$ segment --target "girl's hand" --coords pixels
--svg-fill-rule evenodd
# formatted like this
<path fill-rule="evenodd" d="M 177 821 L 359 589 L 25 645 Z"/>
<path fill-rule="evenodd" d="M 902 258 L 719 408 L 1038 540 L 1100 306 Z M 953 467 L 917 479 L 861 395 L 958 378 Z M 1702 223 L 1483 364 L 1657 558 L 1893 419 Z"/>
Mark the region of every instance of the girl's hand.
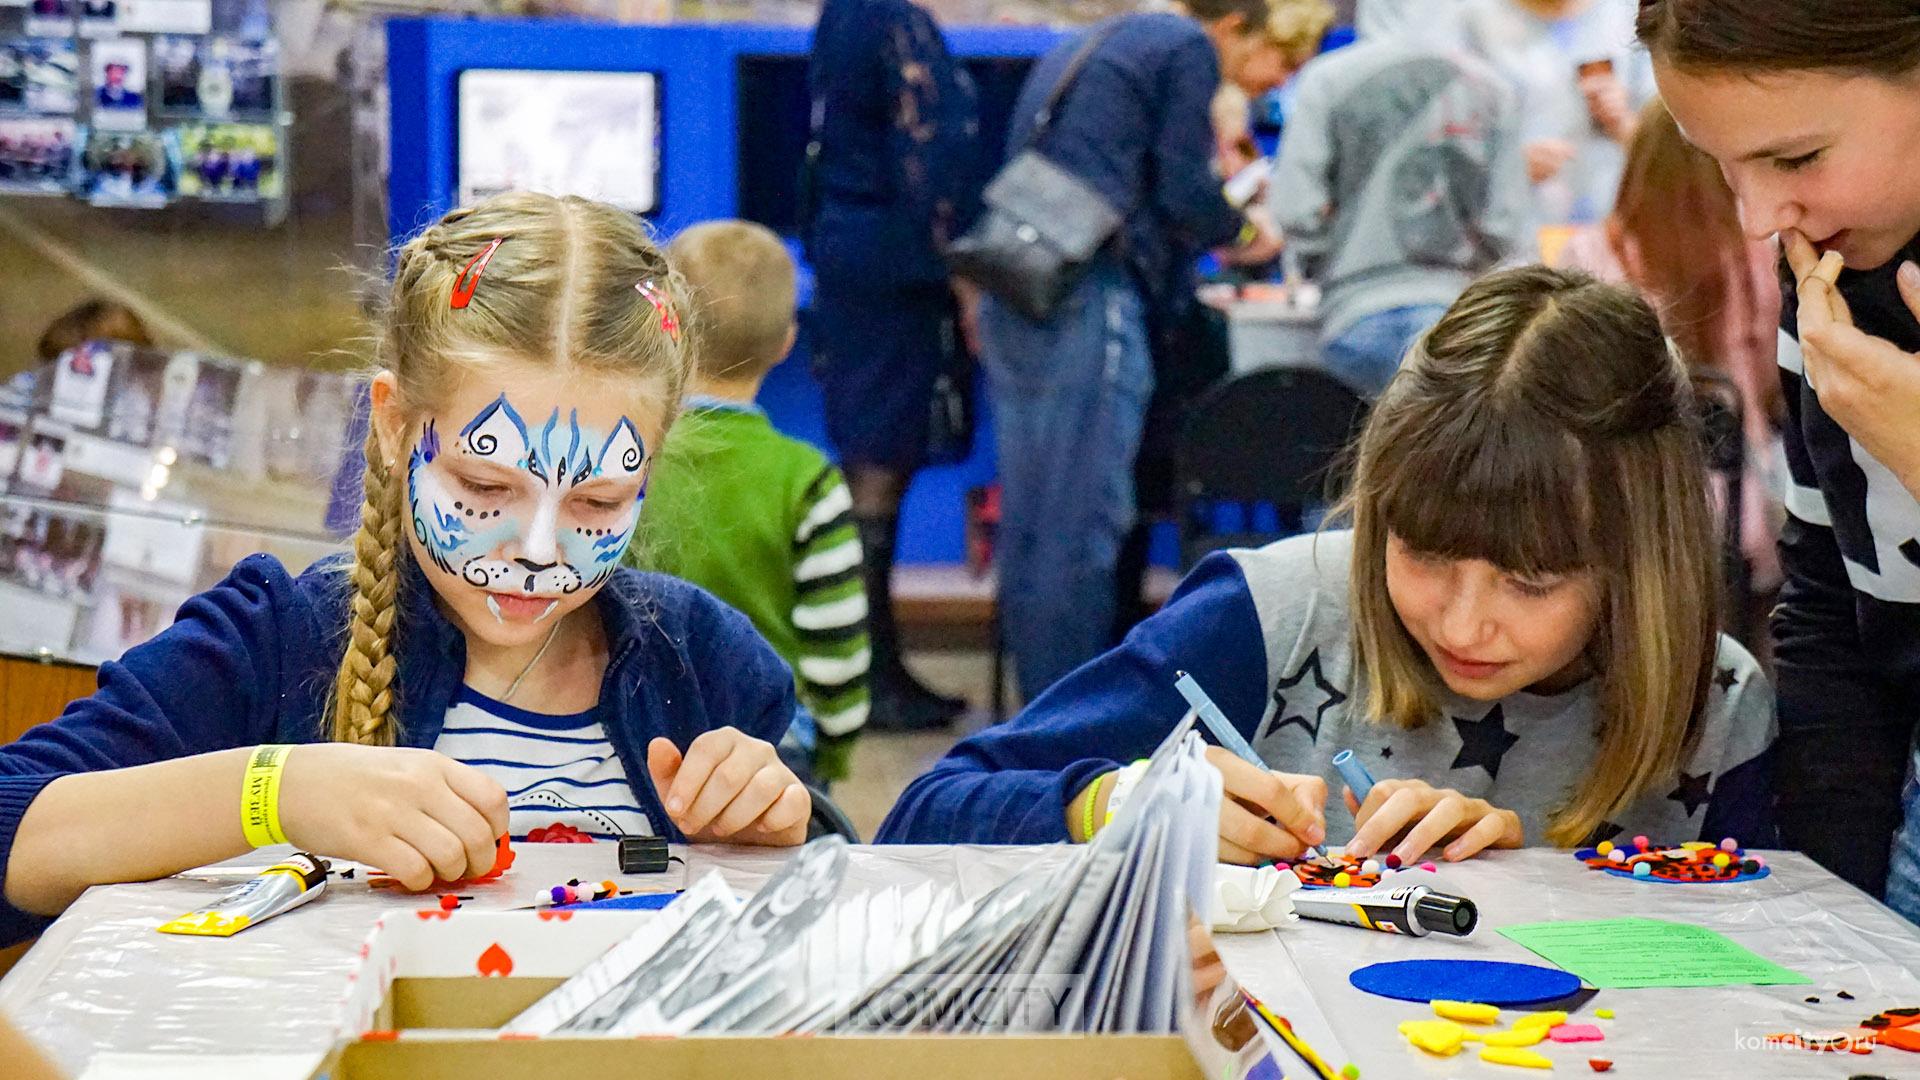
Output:
<path fill-rule="evenodd" d="M 648 747 L 648 768 L 667 813 L 690 841 L 721 841 L 772 846 L 792 846 L 805 842 L 812 801 L 804 785 L 780 760 L 774 746 L 729 727 L 705 732 L 693 741 L 684 757 L 669 739 L 655 738 Z"/>
<path fill-rule="evenodd" d="M 1393 850 L 1403 863 L 1411 863 L 1436 844 L 1450 839 L 1443 856 L 1448 861 L 1460 861 L 1488 847 L 1515 848 L 1522 846 L 1524 836 L 1518 815 L 1450 789 L 1438 789 L 1420 780 L 1391 779 L 1376 783 L 1364 805 L 1357 803 L 1350 789 L 1342 789 L 1345 800 L 1355 817 L 1356 831 L 1344 850 L 1350 856 L 1365 858 L 1377 852 L 1387 841 L 1404 833 L 1404 838 Z"/>
<path fill-rule="evenodd" d="M 1920 357 L 1859 329 L 1835 283 L 1843 262 L 1835 252 L 1822 258 L 1803 234 L 1791 229 L 1782 234 L 1783 245 L 1798 284 L 1798 322 L 1805 377 L 1826 412 L 1874 458 L 1889 469 L 1912 496 L 1920 500 L 1920 432 L 1912 421 L 1920 405 Z M 1895 275 L 1899 293 L 1910 311 L 1920 319 L 1920 273 L 1904 265 Z"/>
<path fill-rule="evenodd" d="M 507 795 L 498 783 L 480 771 L 431 750 L 327 743 L 298 745 L 288 754 L 281 780 L 280 819 L 284 833 L 297 848 L 365 863 L 384 871 L 410 890 L 424 890 L 438 880 L 451 881 L 484 875 L 494 867 L 496 839 L 509 830 Z"/>
<path fill-rule="evenodd" d="M 1206 750 L 1207 759 L 1222 775 L 1224 788 L 1219 825 L 1219 859 L 1224 862 L 1255 866 L 1270 860 L 1290 861 L 1302 854 L 1307 846 L 1324 841 L 1324 803 L 1328 791 L 1324 780 L 1315 775 L 1280 773 L 1254 766 L 1221 747 L 1209 746 Z"/>

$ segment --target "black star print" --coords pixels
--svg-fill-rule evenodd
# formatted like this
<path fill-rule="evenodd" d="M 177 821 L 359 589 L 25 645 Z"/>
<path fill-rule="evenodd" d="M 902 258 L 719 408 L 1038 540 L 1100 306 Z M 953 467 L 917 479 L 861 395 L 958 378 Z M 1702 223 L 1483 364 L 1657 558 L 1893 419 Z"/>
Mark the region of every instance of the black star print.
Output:
<path fill-rule="evenodd" d="M 1390 760 L 1393 752 L 1391 746 L 1383 746 L 1381 749 L 1380 754 L 1383 760 Z"/>
<path fill-rule="evenodd" d="M 1680 785 L 1666 797 L 1680 802 L 1685 806 L 1689 817 L 1695 814 L 1700 806 L 1709 800 L 1711 773 L 1698 775 L 1689 775 L 1682 773 Z"/>
<path fill-rule="evenodd" d="M 1735 671 L 1730 668 L 1722 668 L 1717 670 L 1713 682 L 1724 693 L 1728 692 L 1739 683 L 1739 679 Z"/>
<path fill-rule="evenodd" d="M 1289 724 L 1299 724 L 1309 735 L 1311 740 L 1316 743 L 1322 720 L 1329 709 L 1345 701 L 1348 696 L 1324 679 L 1319 660 L 1319 651 L 1316 647 L 1292 676 L 1277 682 L 1273 692 L 1274 710 L 1271 720 L 1261 737 L 1270 737 Z M 1311 685 L 1300 685 L 1310 672 Z M 1298 694 L 1287 693 L 1298 688 Z M 1296 699 L 1300 707 L 1293 707 Z"/>
<path fill-rule="evenodd" d="M 1481 719 L 1476 721 L 1458 717 L 1451 717 L 1461 738 L 1461 748 L 1450 767 L 1455 769 L 1481 767 L 1487 771 L 1490 779 L 1497 779 L 1497 773 L 1505 753 L 1518 741 L 1520 737 L 1505 730 L 1503 708 L 1497 704 Z"/>

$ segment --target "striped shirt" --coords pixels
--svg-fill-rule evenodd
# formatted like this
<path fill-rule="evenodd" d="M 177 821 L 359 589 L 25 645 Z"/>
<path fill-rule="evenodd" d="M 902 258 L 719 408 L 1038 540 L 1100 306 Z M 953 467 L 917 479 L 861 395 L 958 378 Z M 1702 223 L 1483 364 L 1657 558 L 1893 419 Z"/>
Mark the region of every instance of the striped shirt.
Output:
<path fill-rule="evenodd" d="M 667 573 L 699 585 L 746 615 L 795 672 L 797 693 L 823 736 L 837 740 L 855 733 L 867 720 L 869 651 L 861 550 L 849 490 L 841 474 L 817 449 L 777 431 L 758 407 L 694 395 L 689 414 L 676 424 L 653 468 L 639 530 L 626 557 L 629 564 Z M 813 760 L 823 779 L 841 778 L 817 753 Z M 803 740 L 806 725 L 796 722 L 788 737 Z"/>
<path fill-rule="evenodd" d="M 508 793 L 511 837 L 523 841 L 532 831 L 561 824 L 597 839 L 615 839 L 622 835 L 653 835 L 653 826 L 638 804 L 628 778 L 594 710 L 565 716 L 536 713 L 504 704 L 463 685 L 449 710 L 433 749 L 495 778 Z"/>

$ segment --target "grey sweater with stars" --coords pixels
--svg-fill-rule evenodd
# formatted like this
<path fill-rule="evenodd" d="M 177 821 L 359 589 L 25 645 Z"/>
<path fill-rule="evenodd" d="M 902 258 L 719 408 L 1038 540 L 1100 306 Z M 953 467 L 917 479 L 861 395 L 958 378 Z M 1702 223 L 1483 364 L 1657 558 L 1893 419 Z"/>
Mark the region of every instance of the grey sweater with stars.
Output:
<path fill-rule="evenodd" d="M 1097 774 L 1150 753 L 1186 708 L 1172 685 L 1177 670 L 1191 672 L 1272 769 L 1319 774 L 1328 782 L 1328 842 L 1343 843 L 1353 832 L 1332 756 L 1350 747 L 1378 780 L 1411 776 L 1517 812 L 1529 844 L 1545 843 L 1546 824 L 1588 771 L 1597 751 L 1600 714 L 1597 680 L 1551 696 L 1520 692 L 1490 703 L 1445 696 L 1440 718 L 1410 730 L 1370 722 L 1355 669 L 1347 597 L 1352 534 L 1329 532 L 1211 556 L 1192 572 L 1162 610 L 1135 629 L 1121 646 L 1073 672 L 1011 721 L 969 737 L 906 790 L 879 833 L 881 842 L 1032 843 L 1065 839 L 1063 805 Z M 1643 834 L 1664 843 L 1732 836 L 1751 848 L 1777 846 L 1768 764 L 1775 731 L 1771 688 L 1749 653 L 1723 635 L 1698 743 L 1687 759 L 1591 838 Z"/>

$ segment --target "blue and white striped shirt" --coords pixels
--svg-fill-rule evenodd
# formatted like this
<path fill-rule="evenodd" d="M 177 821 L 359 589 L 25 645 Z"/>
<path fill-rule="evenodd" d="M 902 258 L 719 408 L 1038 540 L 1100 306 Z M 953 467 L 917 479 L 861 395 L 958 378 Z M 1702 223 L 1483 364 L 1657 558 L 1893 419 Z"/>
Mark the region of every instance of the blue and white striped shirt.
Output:
<path fill-rule="evenodd" d="M 521 841 L 534 829 L 561 823 L 597 839 L 615 839 L 622 835 L 653 835 L 652 823 L 641 809 L 623 766 L 593 710 L 565 716 L 536 713 L 504 704 L 463 685 L 449 709 L 433 749 L 489 775 L 504 787 L 509 797 L 511 836 Z"/>

